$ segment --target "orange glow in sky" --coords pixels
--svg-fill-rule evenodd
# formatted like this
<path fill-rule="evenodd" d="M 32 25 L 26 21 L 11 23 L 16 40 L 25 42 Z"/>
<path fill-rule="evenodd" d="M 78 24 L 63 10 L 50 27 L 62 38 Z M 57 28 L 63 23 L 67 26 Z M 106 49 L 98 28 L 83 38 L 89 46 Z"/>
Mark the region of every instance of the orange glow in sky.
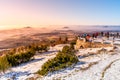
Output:
<path fill-rule="evenodd" d="M 118 0 L 117 1 L 111 0 L 90 0 L 69 0 L 69 3 L 68 0 L 0 0 L 0 30 L 2 29 L 19 28 L 27 26 L 38 27 L 40 27 L 40 25 L 119 25 L 120 23 L 120 15 L 119 17 L 120 11 L 120 5 L 119 7 L 120 1 Z"/>

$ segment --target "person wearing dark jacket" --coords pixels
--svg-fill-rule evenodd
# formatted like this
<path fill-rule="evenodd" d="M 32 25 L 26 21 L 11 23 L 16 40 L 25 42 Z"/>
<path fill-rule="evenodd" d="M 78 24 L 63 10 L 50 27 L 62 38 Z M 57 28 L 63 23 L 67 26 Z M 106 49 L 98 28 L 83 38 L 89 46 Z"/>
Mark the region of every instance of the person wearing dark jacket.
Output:
<path fill-rule="evenodd" d="M 104 34 L 102 31 L 101 34 L 102 38 Z"/>
<path fill-rule="evenodd" d="M 117 38 L 119 38 L 119 33 L 117 31 Z"/>

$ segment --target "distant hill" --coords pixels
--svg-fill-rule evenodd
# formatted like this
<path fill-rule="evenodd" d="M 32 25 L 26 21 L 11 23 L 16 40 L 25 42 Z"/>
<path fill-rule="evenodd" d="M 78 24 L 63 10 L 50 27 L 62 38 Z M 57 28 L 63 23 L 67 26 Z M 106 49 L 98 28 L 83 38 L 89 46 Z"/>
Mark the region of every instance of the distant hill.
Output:
<path fill-rule="evenodd" d="M 68 28 L 70 27 L 67 26 L 63 27 L 63 29 L 70 29 Z"/>
<path fill-rule="evenodd" d="M 23 28 L 33 28 L 29 26 L 25 27 Z"/>

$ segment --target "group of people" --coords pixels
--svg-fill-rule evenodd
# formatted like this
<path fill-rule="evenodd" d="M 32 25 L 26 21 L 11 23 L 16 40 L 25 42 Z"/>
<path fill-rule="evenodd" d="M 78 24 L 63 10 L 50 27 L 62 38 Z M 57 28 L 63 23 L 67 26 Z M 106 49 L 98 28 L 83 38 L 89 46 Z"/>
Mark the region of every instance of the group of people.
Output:
<path fill-rule="evenodd" d="M 84 38 L 86 39 L 84 40 L 91 42 L 92 40 L 93 39 L 99 37 L 97 36 L 102 37 L 107 37 L 109 40 L 109 37 L 113 37 L 113 39 L 118 38 L 120 38 L 120 33 L 118 32 L 96 32 L 94 33 L 84 33 L 80 35 L 79 36 L 79 37 Z"/>

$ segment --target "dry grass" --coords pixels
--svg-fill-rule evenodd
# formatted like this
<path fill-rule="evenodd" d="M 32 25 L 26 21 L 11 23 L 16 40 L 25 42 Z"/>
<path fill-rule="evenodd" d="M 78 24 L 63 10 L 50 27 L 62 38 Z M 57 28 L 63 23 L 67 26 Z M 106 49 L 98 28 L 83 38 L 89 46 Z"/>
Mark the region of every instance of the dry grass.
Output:
<path fill-rule="evenodd" d="M 87 70 L 92 66 L 98 63 L 99 62 L 93 62 L 91 63 L 86 67 L 81 68 L 80 70 L 83 71 Z"/>
<path fill-rule="evenodd" d="M 107 44 L 97 43 L 85 42 L 81 41 L 83 40 L 78 40 L 76 45 L 77 47 L 75 48 L 79 49 L 81 45 L 82 46 L 85 48 L 97 48 L 108 47 L 112 47 L 112 45 L 111 44 Z"/>
<path fill-rule="evenodd" d="M 111 66 L 113 63 L 119 60 L 120 60 L 120 59 L 115 59 L 117 60 L 112 61 L 109 65 L 105 67 L 102 73 L 101 79 L 99 80 L 103 80 L 105 73 Z"/>
<path fill-rule="evenodd" d="M 29 78 L 26 80 L 37 80 L 33 77 Z"/>
<path fill-rule="evenodd" d="M 99 43 L 94 43 L 86 42 L 85 44 L 85 48 L 98 48 L 107 47 L 111 47 L 113 45 L 109 44 L 105 44 Z"/>
<path fill-rule="evenodd" d="M 114 52 L 114 50 L 110 50 L 109 52 Z"/>

